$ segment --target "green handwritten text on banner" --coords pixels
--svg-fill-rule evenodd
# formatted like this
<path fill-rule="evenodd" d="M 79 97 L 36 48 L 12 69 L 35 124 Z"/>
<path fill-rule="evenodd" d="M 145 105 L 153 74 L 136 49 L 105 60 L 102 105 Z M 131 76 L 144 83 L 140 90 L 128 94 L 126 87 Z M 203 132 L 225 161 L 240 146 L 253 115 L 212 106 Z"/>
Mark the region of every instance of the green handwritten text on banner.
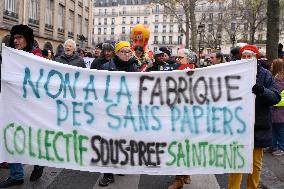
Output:
<path fill-rule="evenodd" d="M 3 52 L 2 83 L 2 91 L 0 104 L 1 144 L 1 161 L 16 162 L 91 171 L 138 174 L 197 174 L 243 172 L 250 172 L 252 159 L 254 112 L 254 98 L 251 89 L 255 81 L 256 63 L 252 61 L 233 62 L 212 67 L 190 71 L 183 71 L 139 73 L 114 72 L 89 70 L 56 63 L 28 53 L 4 47 Z"/>

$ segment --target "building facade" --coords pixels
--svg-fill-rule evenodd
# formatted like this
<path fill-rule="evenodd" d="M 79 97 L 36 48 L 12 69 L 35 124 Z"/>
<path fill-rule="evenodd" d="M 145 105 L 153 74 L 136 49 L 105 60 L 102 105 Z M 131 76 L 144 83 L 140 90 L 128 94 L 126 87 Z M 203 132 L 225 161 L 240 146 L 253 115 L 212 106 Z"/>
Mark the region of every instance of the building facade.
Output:
<path fill-rule="evenodd" d="M 91 48 L 92 44 L 93 15 L 92 14 L 93 0 L 1 0 L 0 19 L 0 39 L 9 34 L 11 27 L 18 24 L 25 24 L 30 26 L 34 31 L 35 38 L 38 44 L 41 49 L 46 48 L 51 49 L 56 53 L 57 48 L 61 47 L 66 39 L 71 38 L 75 40 L 78 47 Z"/>
<path fill-rule="evenodd" d="M 133 27 L 139 23 L 147 25 L 150 29 L 151 33 L 148 45 L 149 45 L 150 49 L 155 51 L 162 46 L 167 46 L 175 54 L 179 48 L 183 48 L 185 45 L 185 36 L 181 31 L 181 27 L 184 27 L 184 23 L 182 26 L 178 23 L 177 17 L 167 11 L 163 5 L 154 3 L 150 0 L 98 0 L 94 2 L 94 23 L 93 40 L 95 44 L 107 40 L 130 40 L 130 32 Z M 195 11 L 197 25 L 204 27 L 201 33 L 197 34 L 198 48 L 202 50 L 204 54 L 208 54 L 214 49 L 220 49 L 225 53 L 229 53 L 232 46 L 236 45 L 238 43 L 249 43 L 250 33 L 248 20 L 244 20 L 244 11 L 239 9 L 235 0 L 231 0 L 229 1 L 220 1 L 217 3 L 210 3 L 207 1 L 200 1 L 200 4 L 197 4 Z M 261 49 L 265 51 L 266 39 L 266 23 L 262 22 L 257 28 L 255 32 L 255 44 Z M 179 8 L 175 14 L 184 19 L 184 12 L 182 8 Z M 283 10 L 280 16 L 283 17 Z"/>

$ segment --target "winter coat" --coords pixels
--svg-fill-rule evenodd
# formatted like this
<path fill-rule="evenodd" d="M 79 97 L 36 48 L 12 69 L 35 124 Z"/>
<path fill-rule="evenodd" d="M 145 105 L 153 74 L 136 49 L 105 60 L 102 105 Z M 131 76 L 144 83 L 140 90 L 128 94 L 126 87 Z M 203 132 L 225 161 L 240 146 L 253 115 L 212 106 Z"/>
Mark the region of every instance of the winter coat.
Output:
<path fill-rule="evenodd" d="M 74 53 L 71 57 L 67 57 L 64 52 L 63 54 L 55 59 L 55 61 L 65 64 L 66 64 L 79 67 L 86 68 L 86 66 L 83 59 L 76 53 Z"/>
<path fill-rule="evenodd" d="M 134 72 L 138 72 L 138 70 L 132 58 L 128 61 L 123 61 L 121 60 L 115 55 L 110 61 L 102 65 L 102 69 L 100 70 L 117 71 Z"/>
<path fill-rule="evenodd" d="M 255 114 L 254 137 L 254 146 L 260 148 L 258 147 L 262 148 L 271 146 L 272 140 L 272 135 L 271 130 L 272 126 L 271 111 L 272 106 L 278 103 L 281 99 L 279 93 L 275 80 L 273 78 L 271 73 L 267 70 L 263 68 L 259 65 L 258 68 L 256 79 L 256 83 L 259 85 L 264 86 L 264 93 L 259 95 L 256 95 L 255 104 Z"/>
<path fill-rule="evenodd" d="M 94 60 L 93 61 L 91 65 L 90 69 L 94 69 L 101 70 L 102 69 L 102 65 L 110 61 L 108 60 L 103 57 L 99 57 Z"/>
<path fill-rule="evenodd" d="M 274 106 L 272 109 L 272 122 L 275 123 L 284 123 L 284 106 Z M 284 93 L 284 80 L 282 79 L 280 79 L 276 78 L 275 80 L 279 90 Z"/>

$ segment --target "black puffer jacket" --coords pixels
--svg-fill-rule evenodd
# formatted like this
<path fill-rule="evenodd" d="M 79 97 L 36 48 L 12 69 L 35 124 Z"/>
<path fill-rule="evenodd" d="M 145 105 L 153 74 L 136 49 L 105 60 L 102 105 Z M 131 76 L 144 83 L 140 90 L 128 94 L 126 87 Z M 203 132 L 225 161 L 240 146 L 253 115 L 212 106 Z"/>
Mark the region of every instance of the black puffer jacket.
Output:
<path fill-rule="evenodd" d="M 70 65 L 79 67 L 86 68 L 86 66 L 83 59 L 76 53 L 74 53 L 71 57 L 67 57 L 65 54 L 64 52 L 63 54 L 59 56 L 54 60 L 61 63 Z"/>
<path fill-rule="evenodd" d="M 120 59 L 115 55 L 110 61 L 102 65 L 101 71 L 102 70 L 117 71 L 134 72 L 138 72 L 138 70 L 133 59 L 132 58 L 128 61 L 123 61 Z"/>
<path fill-rule="evenodd" d="M 258 68 L 256 82 L 258 84 L 264 86 L 264 93 L 256 96 L 255 105 L 255 111 L 254 142 L 254 146 L 256 147 L 260 147 L 262 148 L 271 146 L 272 140 L 272 135 L 271 130 L 272 126 L 271 111 L 272 106 L 278 103 L 281 99 L 280 94 L 279 96 L 279 91 L 271 73 L 267 70 L 263 68 L 259 65 Z"/>
<path fill-rule="evenodd" d="M 99 57 L 94 60 L 93 61 L 91 65 L 90 69 L 94 69 L 101 70 L 102 69 L 102 65 L 108 62 L 110 60 L 104 59 L 106 58 L 99 56 L 101 57 Z"/>

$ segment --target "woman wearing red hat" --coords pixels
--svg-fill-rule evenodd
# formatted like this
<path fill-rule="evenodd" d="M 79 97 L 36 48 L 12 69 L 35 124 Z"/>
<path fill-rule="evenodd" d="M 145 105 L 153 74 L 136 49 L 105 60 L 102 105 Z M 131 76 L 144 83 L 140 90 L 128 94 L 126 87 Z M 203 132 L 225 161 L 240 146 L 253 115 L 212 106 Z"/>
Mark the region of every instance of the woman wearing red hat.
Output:
<path fill-rule="evenodd" d="M 256 95 L 255 104 L 255 113 L 254 136 L 253 163 L 253 172 L 250 174 L 248 174 L 247 181 L 247 189 L 257 189 L 258 186 L 262 168 L 263 156 L 263 149 L 267 147 L 271 146 L 272 137 L 271 134 L 272 125 L 271 116 L 271 107 L 276 104 L 281 100 L 278 89 L 274 80 L 271 73 L 258 64 L 257 68 L 256 83 L 252 88 L 252 92 Z M 257 59 L 260 54 L 257 47 L 253 45 L 246 45 L 240 49 L 241 59 Z M 231 173 L 229 177 L 228 189 L 239 189 L 242 181 L 242 173 Z"/>

